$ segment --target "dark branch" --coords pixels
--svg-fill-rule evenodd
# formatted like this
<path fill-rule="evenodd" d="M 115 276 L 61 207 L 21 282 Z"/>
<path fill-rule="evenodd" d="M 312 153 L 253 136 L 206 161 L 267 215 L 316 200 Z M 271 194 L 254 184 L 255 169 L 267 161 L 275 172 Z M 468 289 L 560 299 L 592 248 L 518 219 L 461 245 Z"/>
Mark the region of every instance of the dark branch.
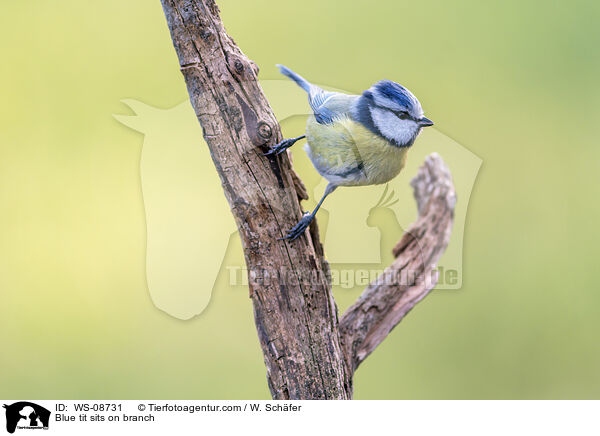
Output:
<path fill-rule="evenodd" d="M 351 399 L 351 384 L 339 341 L 337 311 L 327 276 L 318 235 L 314 229 L 294 242 L 278 241 L 302 216 L 298 197 L 305 197 L 300 181 L 294 176 L 287 155 L 268 158 L 263 155 L 269 145 L 273 145 L 281 140 L 279 125 L 257 81 L 255 65 L 240 50 L 226 32 L 220 18 L 218 8 L 213 0 L 161 0 L 188 91 L 240 233 L 249 274 L 249 284 L 258 334 L 264 356 L 270 390 L 275 399 Z"/>
<path fill-rule="evenodd" d="M 316 223 L 312 224 L 308 232 L 295 241 L 277 241 L 303 216 L 298 200 L 308 198 L 303 184 L 293 171 L 287 155 L 264 157 L 264 151 L 281 140 L 280 128 L 257 80 L 257 67 L 240 50 L 226 32 L 220 18 L 218 8 L 213 0 L 161 0 L 187 89 L 240 233 L 249 275 L 250 296 L 253 303 L 255 322 L 267 370 L 267 380 L 273 397 L 277 399 L 352 399 L 352 372 L 413 306 L 435 286 L 434 265 L 448 243 L 454 203 L 454 192 L 448 171 L 440 157 L 430 156 L 413 182 L 421 216 L 395 248 L 396 259 L 387 274 L 408 271 L 416 272 L 416 278 L 405 283 L 372 284 L 353 307 L 345 314 L 340 324 Z M 430 275 L 434 281 L 421 281 Z"/>

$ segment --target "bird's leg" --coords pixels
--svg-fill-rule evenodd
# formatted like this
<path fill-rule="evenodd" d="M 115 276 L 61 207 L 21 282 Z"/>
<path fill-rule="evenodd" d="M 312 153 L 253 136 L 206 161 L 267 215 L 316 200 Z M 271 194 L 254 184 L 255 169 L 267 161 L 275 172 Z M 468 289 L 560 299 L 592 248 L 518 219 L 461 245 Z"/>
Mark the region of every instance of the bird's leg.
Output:
<path fill-rule="evenodd" d="M 301 219 L 293 228 L 289 230 L 287 234 L 284 238 L 280 238 L 280 240 L 285 239 L 294 240 L 299 237 L 310 224 L 311 223 L 320 207 L 327 196 L 336 189 L 337 185 L 329 183 L 326 188 L 324 194 L 312 212 L 305 212 Z"/>
<path fill-rule="evenodd" d="M 305 138 L 305 135 L 302 135 L 295 138 L 285 139 L 283 140 L 279 143 L 272 147 L 271 146 L 269 151 L 264 154 L 267 155 L 278 155 L 294 144 L 299 140 Z"/>

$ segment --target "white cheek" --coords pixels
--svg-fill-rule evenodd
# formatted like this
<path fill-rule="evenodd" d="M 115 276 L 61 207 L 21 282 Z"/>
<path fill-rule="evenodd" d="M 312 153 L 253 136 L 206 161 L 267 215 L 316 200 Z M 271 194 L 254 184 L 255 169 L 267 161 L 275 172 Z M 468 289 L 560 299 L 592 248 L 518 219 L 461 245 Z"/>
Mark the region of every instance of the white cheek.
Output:
<path fill-rule="evenodd" d="M 400 144 L 405 144 L 410 143 L 418 132 L 418 127 L 414 121 L 410 120 L 402 120 L 390 112 L 388 111 L 377 108 L 372 108 L 371 112 L 374 123 L 385 137 L 393 140 Z"/>

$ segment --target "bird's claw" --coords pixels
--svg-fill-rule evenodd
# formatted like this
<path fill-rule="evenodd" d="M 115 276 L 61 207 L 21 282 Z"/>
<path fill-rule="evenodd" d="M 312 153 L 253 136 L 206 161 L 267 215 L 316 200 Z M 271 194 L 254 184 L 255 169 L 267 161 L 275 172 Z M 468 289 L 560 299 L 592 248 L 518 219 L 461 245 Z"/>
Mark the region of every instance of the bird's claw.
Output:
<path fill-rule="evenodd" d="M 306 229 L 310 224 L 314 216 L 309 212 L 305 212 L 303 216 L 299 222 L 291 229 L 290 229 L 285 237 L 278 239 L 281 240 L 294 240 L 298 238 Z"/>
<path fill-rule="evenodd" d="M 293 145 L 296 141 L 296 139 L 284 139 L 279 143 L 272 147 L 270 147 L 269 151 L 265 152 L 264 155 L 267 156 L 279 155 L 280 154 Z"/>

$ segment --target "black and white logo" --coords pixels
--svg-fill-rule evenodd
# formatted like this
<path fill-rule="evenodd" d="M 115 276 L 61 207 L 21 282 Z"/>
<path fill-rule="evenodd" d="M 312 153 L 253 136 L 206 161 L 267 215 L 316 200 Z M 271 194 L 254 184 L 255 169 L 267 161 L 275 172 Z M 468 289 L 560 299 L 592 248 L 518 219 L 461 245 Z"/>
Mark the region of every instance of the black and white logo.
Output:
<path fill-rule="evenodd" d="M 31 402 L 21 401 L 8 405 L 2 405 L 6 410 L 6 430 L 10 433 L 14 433 L 16 429 L 48 429 L 51 412 L 43 407 Z"/>

